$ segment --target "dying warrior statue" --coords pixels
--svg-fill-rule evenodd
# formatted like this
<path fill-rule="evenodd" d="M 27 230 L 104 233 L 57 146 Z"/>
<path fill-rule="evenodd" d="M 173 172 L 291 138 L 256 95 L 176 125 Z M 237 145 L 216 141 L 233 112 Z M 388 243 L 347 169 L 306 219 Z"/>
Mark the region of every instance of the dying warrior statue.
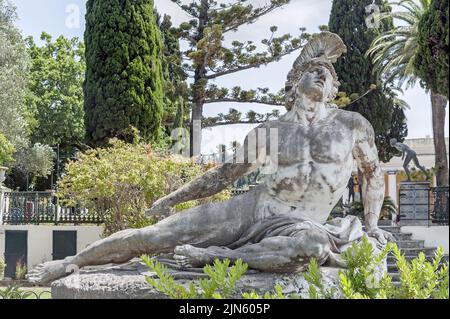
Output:
<path fill-rule="evenodd" d="M 62 260 L 47 262 L 36 267 L 27 276 L 33 283 L 46 284 L 69 274 L 68 269 L 113 263 L 123 263 L 143 254 L 173 254 L 173 258 L 182 265 L 201 267 L 217 259 L 242 260 L 251 268 L 266 272 L 302 272 L 314 257 L 320 265 L 345 267 L 345 263 L 340 259 L 340 254 L 354 242 L 358 242 L 364 234 L 360 220 L 354 216 L 329 220 L 330 212 L 343 195 L 352 172 L 354 160 L 363 175 L 363 195 L 365 231 L 373 243 L 381 245 L 392 239 L 392 235 L 378 228 L 377 224 L 384 196 L 384 177 L 379 163 L 373 129 L 370 123 L 358 113 L 341 110 L 330 103 L 338 91 L 339 82 L 332 63 L 346 51 L 346 47 L 338 36 L 329 32 L 323 32 L 315 35 L 303 49 L 288 76 L 286 87 L 286 105 L 288 112 L 277 120 L 264 123 L 250 132 L 236 157 L 243 160 L 231 161 L 212 169 L 174 192 L 156 201 L 147 213 L 151 215 L 163 215 L 171 211 L 171 207 L 184 202 L 211 196 L 229 187 L 241 177 L 263 167 L 267 168 L 266 181 L 247 193 L 223 202 L 206 204 L 174 214 L 149 227 L 121 231 L 92 244 L 76 255 Z M 265 141 L 267 147 L 261 148 Z"/>

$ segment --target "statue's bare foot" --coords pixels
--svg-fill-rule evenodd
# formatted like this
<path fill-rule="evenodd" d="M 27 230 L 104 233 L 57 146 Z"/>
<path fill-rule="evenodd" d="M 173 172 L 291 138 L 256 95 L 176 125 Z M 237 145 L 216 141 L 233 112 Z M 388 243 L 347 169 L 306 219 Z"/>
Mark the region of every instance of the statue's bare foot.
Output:
<path fill-rule="evenodd" d="M 76 265 L 72 265 L 69 258 L 65 258 L 67 259 L 47 262 L 39 265 L 34 268 L 27 274 L 27 278 L 30 283 L 42 285 L 46 285 L 50 283 L 55 280 L 68 275 L 76 270 Z"/>
<path fill-rule="evenodd" d="M 212 261 L 206 252 L 206 249 L 200 248 L 195 247 L 191 245 L 183 245 L 181 246 L 176 246 L 174 250 L 174 258 L 179 265 L 183 267 L 188 267 L 199 268 L 211 263 Z"/>

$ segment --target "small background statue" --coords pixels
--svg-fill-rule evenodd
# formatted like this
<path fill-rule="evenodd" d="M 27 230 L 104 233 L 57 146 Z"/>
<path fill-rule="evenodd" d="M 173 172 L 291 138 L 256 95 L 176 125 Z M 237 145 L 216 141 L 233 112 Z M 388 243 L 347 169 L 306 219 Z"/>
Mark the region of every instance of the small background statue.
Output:
<path fill-rule="evenodd" d="M 428 180 L 430 177 L 424 166 L 421 166 L 419 162 L 417 157 L 417 153 L 408 146 L 405 144 L 398 142 L 395 138 L 391 138 L 393 139 L 390 139 L 390 145 L 395 148 L 401 152 L 402 152 L 403 167 L 406 173 L 408 178 L 407 181 L 411 181 L 411 174 L 409 170 L 408 166 L 411 161 L 412 160 L 416 167 L 422 171 L 427 177 Z"/>

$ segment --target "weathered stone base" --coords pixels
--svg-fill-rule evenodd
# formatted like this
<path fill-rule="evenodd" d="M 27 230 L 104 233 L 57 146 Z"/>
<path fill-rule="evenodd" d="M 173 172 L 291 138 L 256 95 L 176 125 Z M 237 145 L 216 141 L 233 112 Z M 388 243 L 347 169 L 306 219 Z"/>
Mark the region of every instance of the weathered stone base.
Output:
<path fill-rule="evenodd" d="M 93 268 L 89 270 L 83 270 L 78 273 L 54 282 L 51 287 L 52 293 L 52 298 L 57 299 L 163 299 L 168 297 L 153 289 L 145 280 L 145 275 L 152 276 L 156 275 L 149 271 L 147 267 L 137 260 L 133 261 L 125 265 Z M 273 291 L 274 286 L 278 283 L 283 287 L 283 291 L 286 295 L 295 294 L 303 298 L 308 298 L 308 285 L 302 273 L 292 274 L 281 274 L 265 273 L 249 270 L 239 281 L 237 285 L 239 292 L 235 297 L 240 298 L 242 292 L 254 291 L 262 295 L 268 291 Z M 186 286 L 189 281 L 205 277 L 201 269 L 195 269 L 188 271 L 173 271 L 173 275 L 177 282 Z M 321 271 L 324 284 L 329 288 L 338 286 L 338 273 L 339 269 L 322 267 Z"/>

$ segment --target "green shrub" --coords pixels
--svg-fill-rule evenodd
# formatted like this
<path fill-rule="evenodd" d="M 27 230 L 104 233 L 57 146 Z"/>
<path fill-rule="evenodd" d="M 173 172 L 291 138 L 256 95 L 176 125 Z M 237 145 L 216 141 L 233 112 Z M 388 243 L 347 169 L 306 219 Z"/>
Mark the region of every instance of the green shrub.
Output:
<path fill-rule="evenodd" d="M 175 283 L 175 280 L 167 272 L 166 267 L 154 261 L 147 256 L 142 256 L 141 259 L 151 270 L 157 274 L 159 281 L 146 276 L 146 281 L 150 284 L 157 290 L 163 293 L 172 299 L 219 299 L 230 298 L 236 291 L 236 283 L 246 271 L 248 266 L 239 259 L 230 269 L 229 267 L 230 263 L 228 259 L 221 261 L 216 259 L 213 267 L 209 265 L 204 267 L 204 273 L 209 277 L 204 279 L 199 279 L 199 288 L 191 281 L 186 289 L 183 285 Z"/>
<path fill-rule="evenodd" d="M 17 261 L 15 272 L 15 279 L 20 280 L 26 279 L 25 278 L 25 276 L 27 272 L 27 267 L 23 262 L 19 261 L 18 263 Z"/>
<path fill-rule="evenodd" d="M 426 256 L 422 253 L 416 258 L 410 262 L 408 262 L 397 246 L 393 246 L 393 253 L 397 261 L 397 265 L 400 275 L 401 287 L 396 287 L 388 281 L 387 292 L 387 297 L 391 298 L 402 299 L 449 299 L 449 263 L 440 264 L 444 254 L 442 246 L 436 250 L 434 258 L 431 262 L 427 261 Z"/>
<path fill-rule="evenodd" d="M 423 253 L 409 263 L 395 244 L 390 243 L 379 253 L 375 255 L 373 247 L 365 236 L 359 244 L 353 244 L 342 256 L 349 267 L 339 272 L 339 287 L 326 287 L 323 281 L 318 264 L 315 259 L 311 260 L 308 270 L 303 276 L 309 284 L 308 290 L 310 299 L 331 299 L 336 297 L 339 291 L 342 299 L 449 299 L 449 262 L 441 264 L 444 249 L 440 248 L 436 251 L 433 261 L 429 262 Z M 142 260 L 157 276 L 159 280 L 146 276 L 146 280 L 157 290 L 173 299 L 228 298 L 236 295 L 236 283 L 246 271 L 248 266 L 239 259 L 230 269 L 228 260 L 223 261 L 215 260 L 213 268 L 208 265 L 203 269 L 208 279 L 201 279 L 198 285 L 191 281 L 185 286 L 176 283 L 173 277 L 167 273 L 167 268 L 146 256 L 142 256 Z M 400 277 L 400 286 L 396 287 L 387 271 L 381 274 L 377 269 L 391 251 L 395 256 Z M 299 298 L 295 295 L 285 296 L 281 286 L 277 284 L 271 292 L 267 292 L 261 296 L 254 291 L 241 293 L 244 299 L 276 299 Z"/>
<path fill-rule="evenodd" d="M 2 133 L 0 131 L 0 166 L 7 165 L 12 162 L 13 162 L 13 155 L 15 151 L 14 147 Z"/>
<path fill-rule="evenodd" d="M 4 273 L 6 266 L 6 265 L 3 258 L 1 256 L 0 258 L 0 280 L 4 277 Z"/>
<path fill-rule="evenodd" d="M 347 263 L 347 269 L 340 271 L 339 277 L 340 281 L 340 287 L 345 297 L 350 299 L 359 298 L 366 298 L 373 299 L 378 297 L 382 288 L 377 277 L 380 265 L 386 258 L 393 246 L 390 242 L 379 254 L 374 255 L 374 248 L 365 235 L 363 236 L 361 241 L 357 244 L 354 242 L 350 248 L 341 254 L 342 259 Z M 383 275 L 382 281 L 386 280 L 389 275 L 386 271 Z"/>
<path fill-rule="evenodd" d="M 114 139 L 110 141 L 110 147 L 92 149 L 77 155 L 77 160 L 69 162 L 66 168 L 66 174 L 58 183 L 58 196 L 63 205 L 71 207 L 79 205 L 105 217 L 105 236 L 127 228 L 137 228 L 149 225 L 155 221 L 145 218 L 144 209 L 150 207 L 155 200 L 179 188 L 186 183 L 203 173 L 204 169 L 189 159 L 179 156 L 165 156 L 154 151 L 149 144 L 130 144 Z M 210 201 L 224 200 L 229 198 L 229 192 L 225 191 L 210 198 L 198 201 L 193 201 L 176 206 L 177 210 L 189 208 Z"/>
<path fill-rule="evenodd" d="M 409 263 L 395 244 L 389 243 L 378 255 L 374 255 L 373 247 L 364 236 L 359 245 L 354 245 L 341 255 L 348 264 L 348 268 L 340 272 L 339 276 L 340 282 L 339 287 L 344 299 L 449 299 L 449 263 L 447 262 L 442 265 L 443 249 L 439 248 L 436 252 L 433 261 L 429 262 L 423 253 Z M 309 291 L 311 298 L 320 299 L 330 298 L 330 293 L 323 289 L 321 276 L 316 263 L 312 260 L 308 272 L 304 275 L 310 285 Z M 375 271 L 390 251 L 395 256 L 400 277 L 400 284 L 398 288 L 392 281 L 390 276 L 386 271 L 378 279 Z"/>
<path fill-rule="evenodd" d="M 336 289 L 333 287 L 327 290 L 322 281 L 320 270 L 316 260 L 312 259 L 308 267 L 308 271 L 304 275 L 305 280 L 309 283 L 308 291 L 310 299 L 333 299 L 336 292 Z"/>

